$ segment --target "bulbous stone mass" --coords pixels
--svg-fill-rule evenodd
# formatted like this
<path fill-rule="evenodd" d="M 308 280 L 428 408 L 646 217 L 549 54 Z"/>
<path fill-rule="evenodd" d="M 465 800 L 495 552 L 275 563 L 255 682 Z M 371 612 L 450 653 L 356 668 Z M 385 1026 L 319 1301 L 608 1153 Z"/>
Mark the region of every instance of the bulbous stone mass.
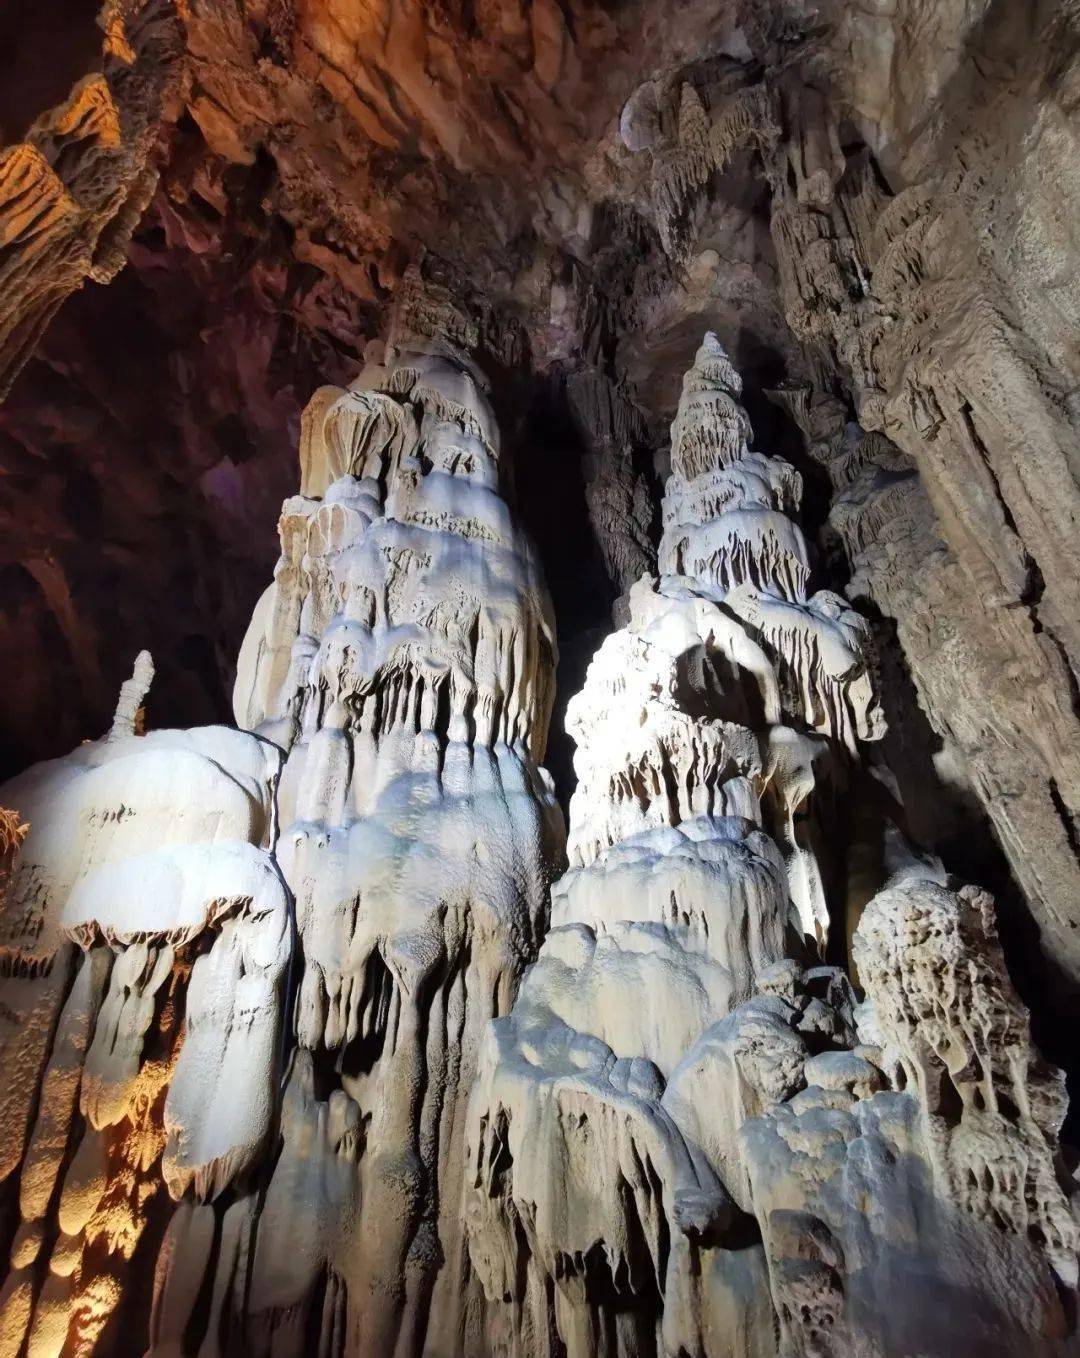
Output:
<path fill-rule="evenodd" d="M 1004 964 L 990 897 L 907 851 L 858 914 L 848 972 L 827 962 L 836 844 L 859 759 L 882 735 L 869 624 L 833 593 L 809 592 L 810 553 L 798 523 L 802 477 L 784 460 L 752 449 L 739 376 L 711 333 L 687 373 L 673 426 L 658 567 L 627 590 L 627 622 L 600 645 L 565 720 L 577 747 L 568 839 L 542 759 L 554 694 L 555 624 L 537 563 L 503 497 L 505 455 L 479 370 L 454 343 L 423 341 L 404 324 L 349 388 L 322 387 L 303 416 L 300 493 L 284 501 L 275 579 L 257 606 L 237 667 L 236 729 L 144 730 L 153 661 L 141 653 L 107 734 L 0 787 L 4 894 L 0 925 L 0 1174 L 11 1210 L 8 1266 L 0 1298 L 0 1354 L 399 1358 L 890 1358 L 894 1355 L 1062 1355 L 1075 1346 L 1078 1227 L 1059 1139 L 1066 1108 L 1063 1077 L 1040 1058 Z"/>

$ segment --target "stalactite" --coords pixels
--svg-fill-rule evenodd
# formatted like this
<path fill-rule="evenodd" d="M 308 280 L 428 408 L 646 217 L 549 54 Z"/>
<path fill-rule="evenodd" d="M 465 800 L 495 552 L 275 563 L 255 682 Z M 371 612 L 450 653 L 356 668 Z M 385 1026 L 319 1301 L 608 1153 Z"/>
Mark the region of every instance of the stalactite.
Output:
<path fill-rule="evenodd" d="M 64 103 L 39 117 L 22 141 L 0 150 L 0 400 L 4 397 L 63 300 L 88 279 L 108 283 L 124 265 L 132 234 L 157 187 L 156 144 L 166 123 L 174 117 L 182 51 L 176 14 L 159 0 L 113 0 L 102 11 L 108 22 L 102 57 L 103 69 L 80 80 Z"/>
<path fill-rule="evenodd" d="M 567 378 L 567 397 L 586 449 L 586 498 L 590 521 L 609 579 L 618 593 L 614 609 L 615 621 L 621 621 L 629 589 L 642 573 L 654 569 L 656 556 L 651 536 L 653 509 L 651 487 L 641 465 L 647 441 L 644 418 L 625 390 L 599 370 L 582 367 Z"/>

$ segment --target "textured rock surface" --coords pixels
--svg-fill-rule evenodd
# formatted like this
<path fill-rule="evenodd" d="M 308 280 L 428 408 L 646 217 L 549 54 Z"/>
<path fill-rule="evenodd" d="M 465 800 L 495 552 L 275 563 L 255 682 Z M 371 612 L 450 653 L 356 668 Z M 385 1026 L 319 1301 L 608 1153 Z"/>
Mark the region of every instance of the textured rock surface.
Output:
<path fill-rule="evenodd" d="M 580 750 L 569 837 L 570 870 L 553 891 L 553 927 L 510 1015 L 490 1027 L 470 1108 L 470 1249 L 494 1313 L 489 1327 L 495 1351 L 519 1354 L 848 1354 L 1058 1351 L 1072 1324 L 1057 1291 L 1075 1289 L 1077 1231 L 1056 1146 L 1064 1111 L 1061 1078 L 1035 1055 L 997 944 L 990 898 L 966 887 L 958 895 L 912 870 L 868 904 L 855 935 L 855 961 L 868 998 L 855 1016 L 845 976 L 819 962 L 829 926 L 810 808 L 830 765 L 882 733 L 865 670 L 867 625 L 821 595 L 805 598 L 801 533 L 779 510 L 798 508 L 799 479 L 789 466 L 748 450 L 738 378 L 711 336 L 687 376 L 674 426 L 661 558 L 673 571 L 630 592 L 630 625 L 605 642 L 569 715 Z M 899 1315 L 889 1299 L 899 1280 L 933 1303 Z"/>
<path fill-rule="evenodd" d="M 269 850 L 275 834 L 273 805 L 281 753 L 252 735 L 216 727 L 134 734 L 135 709 L 147 687 L 149 666 L 145 654 L 119 705 L 110 735 L 33 769 L 4 788 L 30 825 L 6 887 L 3 921 L 3 1047 L 12 1078 L 4 1084 L 2 1170 L 19 1212 L 2 1299 L 4 1353 L 59 1353 L 67 1336 L 91 1349 L 121 1308 L 124 1285 L 144 1249 L 143 1234 L 161 1208 L 164 1186 L 252 1169 L 271 1129 L 290 926 L 285 888 Z"/>
<path fill-rule="evenodd" d="M 271 589 L 258 606 L 237 670 L 237 720 L 274 738 L 289 751 L 282 782 L 280 862 L 295 896 L 298 939 L 304 960 L 296 1020 L 298 1042 L 331 1076 L 330 1127 L 339 1102 L 362 1130 L 344 1220 L 335 1194 L 327 1202 L 329 1220 L 312 1223 L 320 1254 L 306 1277 L 296 1277 L 285 1223 L 308 1210 L 303 1178 L 290 1184 L 289 1142 L 273 1179 L 246 1295 L 237 1292 L 233 1306 L 247 1309 L 265 1352 L 307 1351 L 306 1327 L 298 1322 L 291 1342 L 277 1331 L 280 1312 L 322 1305 L 321 1342 L 331 1351 L 379 1354 L 422 1350 L 470 1352 L 475 1321 L 464 1254 L 462 1196 L 464 1104 L 484 1023 L 508 1008 L 522 970 L 535 954 L 546 913 L 548 872 L 561 853 L 562 821 L 547 774 L 539 767 L 553 695 L 554 622 L 532 552 L 517 533 L 500 492 L 502 453 L 495 418 L 474 374 L 461 360 L 395 347 L 346 390 L 323 389 L 304 415 L 301 495 L 285 502 L 280 526 L 283 552 Z M 406 313 L 395 328 L 400 339 L 423 344 Z"/>
<path fill-rule="evenodd" d="M 825 963 L 841 798 L 864 745 L 884 735 L 871 678 L 870 625 L 830 592 L 809 592 L 799 473 L 781 459 L 753 450 L 739 375 L 711 333 L 687 373 L 672 432 L 657 580 L 646 574 L 627 593 L 628 623 L 603 643 L 566 718 L 578 747 L 565 876 L 548 892 L 563 855 L 562 818 L 541 758 L 553 696 L 553 620 L 536 561 L 502 498 L 504 451 L 478 368 L 456 343 L 447 295 L 419 284 L 353 384 L 319 389 L 301 421 L 300 492 L 282 505 L 279 562 L 240 651 L 234 700 L 238 726 L 142 733 L 154 665 L 145 651 L 122 688 L 109 735 L 4 785 L 5 830 L 3 1175 L 18 1213 L 2 1295 L 5 1353 L 124 1352 L 141 1332 L 148 1353 L 621 1355 L 840 1354 L 1067 1351 L 1075 1313 L 1078 1231 L 1059 1139 L 1066 1109 L 1063 1077 L 1037 1054 L 997 942 L 991 897 L 906 866 L 862 911 L 852 951 L 866 998 L 856 1011 L 846 973 Z M 895 1315 L 885 1301 L 899 1276 L 936 1304 Z M 131 1284 L 156 1254 L 152 1300 Z"/>
<path fill-rule="evenodd" d="M 562 858 L 562 818 L 540 759 L 552 705 L 555 650 L 551 612 L 535 560 L 500 495 L 500 436 L 478 372 L 444 340 L 415 328 L 430 314 L 420 306 L 397 313 L 394 348 L 376 356 L 349 389 L 322 387 L 301 422 L 301 490 L 281 510 L 281 558 L 240 653 L 234 704 L 242 730 L 141 731 L 153 664 L 144 652 L 122 690 L 109 736 L 7 783 L 4 796 L 31 822 L 5 896 L 5 1045 L 14 1072 L 4 1100 L 4 1173 L 16 1187 L 20 1222 L 3 1295 L 5 1353 L 124 1344 L 109 1328 L 132 1270 L 142 1270 L 165 1221 L 150 1316 L 131 1298 L 153 1354 L 181 1353 L 203 1341 L 215 1351 L 306 1352 L 314 1339 L 332 1353 L 472 1352 L 480 1315 L 464 1247 L 464 1103 L 485 1022 L 506 1011 L 547 920 L 549 869 Z"/>
<path fill-rule="evenodd" d="M 1065 2 L 669 4 L 108 0 L 97 22 L 48 1 L 0 21 L 0 654 L 5 674 L 0 763 L 17 777 L 0 792 L 2 935 L 4 1352 L 196 1353 L 563 1354 L 1057 1353 L 1075 1342 L 1075 1249 L 1061 1083 L 1030 1040 L 1075 1074 L 1080 965 L 1075 171 L 1076 12 Z M 556 797 L 570 811 L 569 869 L 548 895 L 564 851 Z M 925 1305 L 890 1306 L 898 1281 Z"/>
<path fill-rule="evenodd" d="M 132 233 L 152 197 L 158 177 L 154 157 L 162 126 L 175 100 L 181 49 L 179 26 L 173 8 L 156 0 L 111 0 L 100 14 L 105 36 L 102 72 L 78 81 L 65 103 L 41 115 L 28 130 L 24 141 L 0 150 L 0 241 L 4 249 L 0 272 L 0 397 L 5 395 L 62 301 L 88 278 L 101 283 L 110 281 L 124 264 Z"/>
<path fill-rule="evenodd" d="M 911 0 L 870 15 L 844 5 L 676 6 L 440 6 L 224 5 L 208 0 L 173 12 L 169 4 L 107 6 L 102 72 L 49 114 L 28 77 L 13 70 L 6 123 L 23 141 L 4 153 L 11 168 L 39 159 L 78 208 L 28 245 L 10 237 L 3 370 L 14 371 L 59 295 L 123 256 L 136 202 L 160 168 L 161 185 L 130 250 L 133 265 L 108 292 L 74 299 L 0 414 L 8 653 L 63 676 L 79 701 L 60 705 L 40 686 L 14 678 L 5 737 L 10 768 L 100 730 L 130 654 L 145 641 L 160 659 L 156 697 L 175 720 L 223 719 L 232 657 L 271 555 L 258 526 L 286 492 L 298 412 L 319 380 L 349 381 L 418 250 L 436 250 L 463 278 L 461 324 L 501 364 L 510 364 L 581 431 L 580 475 L 612 605 L 655 560 L 656 493 L 650 446 L 673 412 L 681 374 L 706 323 L 718 331 L 756 387 L 786 376 L 842 401 L 904 450 L 918 476 L 881 502 L 871 486 L 849 496 L 846 514 L 859 536 L 855 589 L 891 620 L 959 796 L 984 805 L 1054 966 L 1073 984 L 1076 786 L 1074 478 L 1071 92 L 1076 23 L 1068 5 L 941 5 Z M 594 644 L 605 602 L 575 622 Z M 550 511 L 532 495 L 522 509 L 534 532 Z M 897 529 L 890 511 L 910 489 L 916 506 Z M 182 621 L 162 626 L 161 594 L 175 597 Z M 219 555 L 230 561 L 222 582 L 207 584 Z M 588 644 L 567 672 L 577 686 Z"/>

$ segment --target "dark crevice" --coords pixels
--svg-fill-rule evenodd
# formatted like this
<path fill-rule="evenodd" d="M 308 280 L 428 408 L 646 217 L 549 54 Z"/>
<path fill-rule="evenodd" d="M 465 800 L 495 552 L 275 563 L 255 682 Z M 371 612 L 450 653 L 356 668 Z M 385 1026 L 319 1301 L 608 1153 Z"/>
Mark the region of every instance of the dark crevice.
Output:
<path fill-rule="evenodd" d="M 1060 820 L 1074 857 L 1080 862 L 1080 838 L 1075 819 L 1063 800 L 1056 780 L 1050 777 L 1047 783 L 1051 800 Z"/>
<path fill-rule="evenodd" d="M 1015 539 L 1022 554 L 1025 573 L 1025 582 L 1019 597 L 1019 602 L 1033 608 L 1042 596 L 1042 578 L 1017 525 L 1010 506 L 1002 491 L 999 479 L 990 454 L 976 427 L 970 402 L 965 401 L 959 408 L 969 439 L 977 452 L 993 485 L 996 499 L 1007 527 Z"/>

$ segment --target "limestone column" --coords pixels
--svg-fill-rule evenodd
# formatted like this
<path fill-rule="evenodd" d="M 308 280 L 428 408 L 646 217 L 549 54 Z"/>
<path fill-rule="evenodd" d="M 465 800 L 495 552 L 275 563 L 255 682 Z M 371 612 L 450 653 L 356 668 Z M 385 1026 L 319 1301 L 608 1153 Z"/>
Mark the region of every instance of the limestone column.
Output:
<path fill-rule="evenodd" d="M 546 924 L 549 872 L 562 853 L 561 816 L 541 759 L 553 697 L 554 625 L 538 566 L 503 500 L 499 433 L 477 369 L 445 343 L 443 354 L 391 348 L 346 391 L 320 393 L 305 419 L 304 484 L 282 509 L 282 559 L 244 645 L 237 688 L 237 717 L 289 750 L 281 785 L 279 858 L 295 896 L 298 943 L 295 1059 L 287 1099 L 284 1142 L 257 1228 L 245 1300 L 236 1299 L 253 1352 L 305 1353 L 318 1333 L 321 1353 L 359 1355 L 480 1353 L 480 1299 L 465 1258 L 462 1212 L 463 1112 L 486 1022 L 508 1012 L 522 971 L 535 955 Z"/>

